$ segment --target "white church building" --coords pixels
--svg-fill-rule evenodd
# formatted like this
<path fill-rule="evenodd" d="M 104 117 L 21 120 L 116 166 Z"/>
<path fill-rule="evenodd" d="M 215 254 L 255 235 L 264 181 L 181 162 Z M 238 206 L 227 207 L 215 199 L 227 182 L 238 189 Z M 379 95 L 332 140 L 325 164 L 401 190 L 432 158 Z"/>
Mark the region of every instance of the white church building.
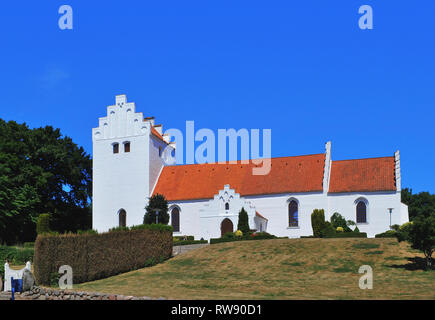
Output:
<path fill-rule="evenodd" d="M 155 124 L 153 116 L 144 118 L 142 113 L 136 111 L 135 104 L 126 100 L 126 95 L 118 95 L 115 104 L 107 107 L 107 115 L 99 119 L 99 126 L 92 130 L 93 150 L 93 228 L 100 232 L 119 226 L 129 226 L 142 224 L 148 198 L 154 194 L 163 194 L 169 202 L 170 223 L 174 228 L 174 235 L 192 235 L 197 239 L 216 238 L 229 231 L 237 231 L 238 214 L 242 207 L 247 211 L 251 229 L 291 238 L 312 235 L 311 214 L 314 209 L 324 209 L 327 220 L 336 212 L 357 223 L 358 229 L 371 237 L 389 229 L 390 225 L 408 223 L 408 207 L 401 202 L 401 174 L 399 150 L 391 156 L 375 158 L 348 160 L 332 160 L 330 142 L 326 143 L 324 152 L 310 155 L 271 158 L 271 171 L 266 175 L 252 175 L 253 164 L 226 164 L 218 163 L 208 164 L 166 165 L 162 158 L 165 148 L 177 149 L 175 143 L 170 141 L 170 136 L 163 133 L 162 126 Z"/>

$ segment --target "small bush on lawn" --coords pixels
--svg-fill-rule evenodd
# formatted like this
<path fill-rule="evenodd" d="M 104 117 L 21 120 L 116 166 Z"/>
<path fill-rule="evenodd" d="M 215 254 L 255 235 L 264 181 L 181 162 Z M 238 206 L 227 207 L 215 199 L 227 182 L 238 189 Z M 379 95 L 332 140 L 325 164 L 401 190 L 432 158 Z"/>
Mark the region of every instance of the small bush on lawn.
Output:
<path fill-rule="evenodd" d="M 254 231 L 254 233 L 240 237 L 238 237 L 233 233 L 228 233 L 223 236 L 225 237 L 219 238 L 214 238 L 210 239 L 210 244 L 212 244 L 224 242 L 241 241 L 248 240 L 259 240 L 272 239 L 276 239 L 277 237 L 266 232 L 259 232 L 255 233 Z"/>
<path fill-rule="evenodd" d="M 194 240 L 194 236 L 175 236 L 174 239 L 174 241 L 183 240 Z"/>

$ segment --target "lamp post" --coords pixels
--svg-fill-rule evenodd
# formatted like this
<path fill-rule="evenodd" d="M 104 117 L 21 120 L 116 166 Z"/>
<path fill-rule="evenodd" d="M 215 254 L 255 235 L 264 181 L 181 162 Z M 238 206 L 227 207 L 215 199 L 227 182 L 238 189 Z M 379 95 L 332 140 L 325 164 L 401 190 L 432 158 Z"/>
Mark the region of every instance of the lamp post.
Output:
<path fill-rule="evenodd" d="M 156 208 L 154 209 L 156 216 L 156 224 L 158 224 L 158 220 L 159 212 L 162 210 L 160 209 Z"/>
<path fill-rule="evenodd" d="M 391 230 L 391 226 L 392 212 L 393 208 L 388 208 L 390 217 L 390 228 Z"/>

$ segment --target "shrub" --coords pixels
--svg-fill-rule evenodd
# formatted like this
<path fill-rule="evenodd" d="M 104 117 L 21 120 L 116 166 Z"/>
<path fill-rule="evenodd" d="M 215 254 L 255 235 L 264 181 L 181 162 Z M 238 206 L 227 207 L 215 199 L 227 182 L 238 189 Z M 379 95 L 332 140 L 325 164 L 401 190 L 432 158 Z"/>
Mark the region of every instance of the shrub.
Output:
<path fill-rule="evenodd" d="M 37 234 L 42 234 L 51 232 L 50 231 L 50 214 L 40 214 L 37 220 L 37 223 L 36 228 Z"/>
<path fill-rule="evenodd" d="M 314 209 L 311 215 L 311 221 L 313 232 L 314 237 L 320 237 L 321 235 L 321 231 L 324 227 L 325 225 L 325 221 L 324 210 L 322 209 Z"/>
<path fill-rule="evenodd" d="M 243 232 L 241 230 L 237 230 L 235 233 L 236 237 L 242 237 L 243 236 Z"/>
<path fill-rule="evenodd" d="M 386 230 L 388 231 L 378 234 L 375 235 L 375 238 L 396 238 L 397 234 L 397 231 L 395 230 Z"/>
<path fill-rule="evenodd" d="M 395 224 L 391 226 L 391 230 L 393 230 L 398 231 L 400 227 L 400 225 L 396 224 Z"/>
<path fill-rule="evenodd" d="M 432 269 L 432 255 L 435 248 L 435 212 L 432 212 L 428 217 L 421 215 L 414 218 L 413 223 L 409 226 L 408 239 L 407 241 L 410 243 L 412 248 L 422 251 L 425 255 L 427 268 Z"/>
<path fill-rule="evenodd" d="M 336 233 L 325 236 L 325 238 L 367 238 L 367 234 L 366 233 L 356 232 L 345 232 L 341 233 Z"/>
<path fill-rule="evenodd" d="M 99 279 L 140 268 L 168 258 L 172 255 L 172 227 L 165 225 L 132 226 L 129 231 L 120 230 L 99 234 L 70 234 L 58 235 L 46 234 L 38 236 L 35 243 L 34 274 L 37 281 L 40 285 L 49 285 L 51 281 L 51 274 L 58 272 L 60 265 L 70 265 L 73 270 L 73 283 L 79 283 Z"/>
<path fill-rule="evenodd" d="M 175 242 L 174 241 L 174 246 L 186 245 L 197 244 L 204 244 L 209 242 L 206 240 L 179 240 Z"/>
<path fill-rule="evenodd" d="M 354 230 L 352 231 L 355 232 L 360 232 L 360 231 L 357 226 L 356 226 Z"/>
<path fill-rule="evenodd" d="M 320 229 L 320 233 L 319 237 L 323 238 L 328 237 L 330 237 L 336 234 L 336 232 L 334 228 L 330 222 L 326 221 L 323 226 L 321 230 Z"/>
<path fill-rule="evenodd" d="M 248 215 L 243 206 L 239 213 L 238 220 L 238 224 L 237 229 L 241 231 L 243 234 L 247 235 L 250 231 L 248 217 Z"/>
<path fill-rule="evenodd" d="M 227 239 L 235 239 L 236 237 L 234 233 L 232 232 L 227 232 L 227 234 L 226 232 L 222 238 Z"/>
<path fill-rule="evenodd" d="M 336 228 L 336 231 L 342 233 L 340 232 L 344 232 L 344 231 L 343 227 L 340 227 L 340 226 Z"/>
<path fill-rule="evenodd" d="M 168 203 L 166 199 L 162 194 L 156 194 L 149 198 L 148 204 L 146 207 L 146 213 L 144 217 L 143 224 L 155 224 L 157 220 L 156 217 L 156 211 L 158 211 L 158 220 L 159 224 L 163 224 L 167 225 L 169 221 L 168 207 Z"/>
<path fill-rule="evenodd" d="M 348 227 L 348 223 L 342 215 L 341 215 L 337 212 L 335 212 L 331 217 L 331 223 L 335 230 L 336 229 L 340 227 L 344 230 L 340 232 L 351 232 L 352 230 Z"/>
<path fill-rule="evenodd" d="M 174 239 L 175 241 L 175 239 L 180 240 L 194 240 L 194 236 L 175 236 Z"/>

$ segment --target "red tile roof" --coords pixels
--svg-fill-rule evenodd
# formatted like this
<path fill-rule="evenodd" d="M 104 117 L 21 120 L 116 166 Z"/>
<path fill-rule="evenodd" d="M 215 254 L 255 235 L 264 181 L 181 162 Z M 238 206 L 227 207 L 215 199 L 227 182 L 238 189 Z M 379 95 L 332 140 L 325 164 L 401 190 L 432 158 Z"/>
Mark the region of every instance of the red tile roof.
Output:
<path fill-rule="evenodd" d="M 257 216 L 263 219 L 268 221 L 268 219 L 267 219 L 258 212 L 256 210 L 256 216 Z"/>
<path fill-rule="evenodd" d="M 374 158 L 336 161 L 332 161 L 329 191 L 330 193 L 353 192 L 393 191 L 396 191 L 395 178 L 395 157 L 382 157 L 380 158 Z"/>
<path fill-rule="evenodd" d="M 268 194 L 311 192 L 321 192 L 323 189 L 322 185 L 324 168 L 325 154 L 317 154 L 303 156 L 271 158 L 271 169 L 268 175 L 252 175 L 252 168 L 256 166 L 251 162 L 247 164 L 199 164 L 168 166 L 164 167 L 155 188 L 154 193 L 162 194 L 170 201 L 200 199 L 210 199 L 227 184 L 242 196 Z"/>

